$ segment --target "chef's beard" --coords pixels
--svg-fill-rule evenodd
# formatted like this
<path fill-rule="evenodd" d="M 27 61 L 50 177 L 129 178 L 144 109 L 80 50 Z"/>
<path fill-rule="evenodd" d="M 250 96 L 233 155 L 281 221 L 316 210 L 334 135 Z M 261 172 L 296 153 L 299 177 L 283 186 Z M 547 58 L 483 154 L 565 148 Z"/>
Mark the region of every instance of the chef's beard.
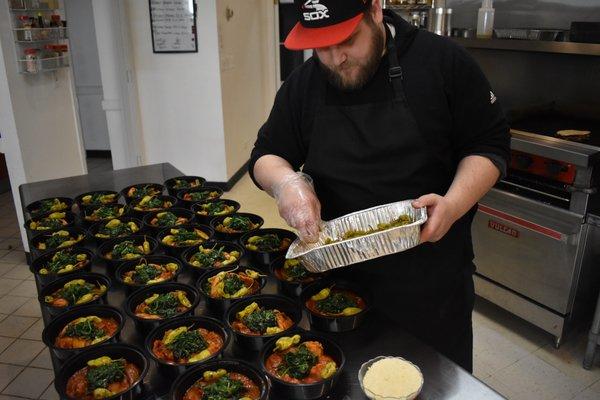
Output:
<path fill-rule="evenodd" d="M 325 74 L 328 81 L 332 86 L 342 91 L 354 91 L 362 89 L 374 76 L 380 64 L 384 46 L 384 35 L 367 12 L 364 18 L 372 33 L 372 37 L 369 54 L 365 62 L 354 60 L 346 60 L 342 67 L 335 67 L 331 68 L 320 61 L 318 56 L 316 57 Z M 358 67 L 358 74 L 352 78 L 348 78 L 340 72 L 341 69 Z"/>

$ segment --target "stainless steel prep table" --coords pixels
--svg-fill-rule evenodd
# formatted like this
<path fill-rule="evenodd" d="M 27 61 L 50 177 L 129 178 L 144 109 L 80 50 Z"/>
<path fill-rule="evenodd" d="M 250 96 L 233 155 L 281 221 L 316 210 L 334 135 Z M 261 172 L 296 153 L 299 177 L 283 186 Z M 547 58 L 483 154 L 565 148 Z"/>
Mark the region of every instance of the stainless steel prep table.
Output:
<path fill-rule="evenodd" d="M 346 356 L 346 365 L 334 391 L 324 398 L 334 400 L 362 400 L 367 399 L 361 391 L 357 377 L 358 369 L 362 363 L 379 355 L 395 355 L 405 357 L 418 365 L 424 374 L 425 384 L 419 399 L 423 400 L 436 399 L 457 399 L 466 400 L 503 399 L 503 397 L 439 353 L 403 331 L 382 316 L 372 312 L 359 330 L 346 333 L 328 335 L 342 347 Z M 20 194 L 23 207 L 36 200 L 56 196 L 68 196 L 73 197 L 85 192 L 95 190 L 119 190 L 131 184 L 146 182 L 162 183 L 167 179 L 183 174 L 170 164 L 159 164 L 148 166 L 27 184 L 20 186 Z M 145 387 L 148 398 L 164 396 L 171 382 L 158 374 L 151 361 L 151 369 L 145 380 Z M 143 338 L 135 330 L 133 321 L 127 320 L 120 340 L 143 347 Z M 114 283 L 108 295 L 108 303 L 122 309 L 125 299 L 125 290 Z M 257 355 L 240 350 L 231 344 L 225 353 L 227 357 L 243 358 L 256 364 Z M 270 278 L 262 293 L 277 293 L 277 288 L 274 278 Z M 180 282 L 194 284 L 194 279 L 185 271 L 179 278 Z M 196 315 L 208 314 L 202 300 L 196 311 Z M 95 261 L 92 271 L 105 272 L 105 266 Z M 60 364 L 53 356 L 53 364 L 56 373 L 60 367 Z M 306 316 L 301 323 L 301 327 L 308 329 Z M 43 315 L 45 323 L 48 323 L 48 315 Z M 275 400 L 276 396 L 271 395 L 271 399 Z M 243 199 L 236 199 L 241 201 L 243 209 Z"/>

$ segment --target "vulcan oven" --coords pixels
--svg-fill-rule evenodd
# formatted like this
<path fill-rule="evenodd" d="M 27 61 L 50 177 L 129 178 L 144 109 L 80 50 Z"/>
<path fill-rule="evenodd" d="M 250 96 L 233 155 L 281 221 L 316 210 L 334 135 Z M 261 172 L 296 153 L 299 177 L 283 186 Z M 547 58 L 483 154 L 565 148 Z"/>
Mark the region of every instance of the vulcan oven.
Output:
<path fill-rule="evenodd" d="M 481 200 L 473 225 L 473 238 L 477 270 L 475 281 L 477 294 L 544 329 L 556 337 L 555 346 L 559 345 L 568 325 L 583 313 L 588 303 L 586 299 L 594 295 L 593 291 L 598 289 L 599 249 L 597 224 L 587 224 L 589 211 L 600 209 L 600 196 L 597 191 L 600 172 L 600 121 L 565 114 L 548 108 L 515 115 L 511 124 L 511 142 L 512 154 L 508 176 Z M 574 141 L 558 137 L 556 133 L 562 130 L 592 131 Z"/>

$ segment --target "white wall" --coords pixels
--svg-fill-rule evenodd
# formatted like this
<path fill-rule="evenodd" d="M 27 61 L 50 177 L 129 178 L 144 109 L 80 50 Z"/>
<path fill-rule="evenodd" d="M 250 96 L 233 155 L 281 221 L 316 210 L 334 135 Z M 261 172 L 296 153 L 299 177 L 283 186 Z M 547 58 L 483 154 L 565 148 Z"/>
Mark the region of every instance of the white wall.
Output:
<path fill-rule="evenodd" d="M 91 0 L 65 0 L 65 11 L 68 22 L 70 38 L 69 40 L 76 94 L 78 100 L 80 121 L 85 150 L 110 150 L 109 140 L 106 116 L 102 108 L 103 95 L 98 53 Z"/>
<path fill-rule="evenodd" d="M 143 137 L 146 163 L 170 162 L 186 174 L 203 176 L 212 181 L 227 181 L 223 117 L 220 80 L 216 8 L 215 0 L 198 0 L 197 36 L 199 53 L 175 54 L 153 54 L 152 47 L 148 0 L 127 0 L 127 19 L 129 23 L 138 92 L 141 127 Z"/>
<path fill-rule="evenodd" d="M 0 130 L 3 136 L 2 147 L 6 154 L 13 195 L 18 196 L 19 184 L 83 174 L 86 170 L 84 154 L 80 137 L 71 77 L 69 69 L 29 76 L 20 75 L 17 68 L 15 47 L 12 32 L 12 16 L 9 11 L 7 2 L 1 2 L 0 7 L 0 49 L 2 53 L 0 61 L 3 65 L 0 69 Z M 15 197 L 18 211 L 20 209 L 18 199 Z M 22 216 L 19 212 L 19 218 L 22 223 Z"/>

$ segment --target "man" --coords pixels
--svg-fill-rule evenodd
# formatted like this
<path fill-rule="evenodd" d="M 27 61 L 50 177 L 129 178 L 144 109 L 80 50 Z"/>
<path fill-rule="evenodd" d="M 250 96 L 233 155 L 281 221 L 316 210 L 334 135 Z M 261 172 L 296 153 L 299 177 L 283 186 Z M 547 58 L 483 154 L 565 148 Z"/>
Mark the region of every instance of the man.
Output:
<path fill-rule="evenodd" d="M 375 296 L 375 308 L 468 370 L 472 372 L 472 330 L 471 319 L 474 297 L 472 274 L 474 270 L 470 227 L 476 203 L 505 172 L 509 153 L 509 129 L 498 102 L 481 70 L 465 51 L 450 40 L 416 29 L 394 13 L 382 10 L 381 0 L 295 0 L 299 21 L 284 42 L 288 49 L 314 49 L 314 56 L 293 72 L 278 92 L 271 114 L 259 133 L 251 159 L 250 171 L 256 183 L 276 199 L 280 214 L 307 241 L 316 241 L 321 219 L 328 220 L 355 211 L 400 200 L 415 199 L 414 207 L 427 207 L 429 219 L 422 229 L 420 245 L 411 250 L 342 269 L 342 274 L 369 287 Z"/>

